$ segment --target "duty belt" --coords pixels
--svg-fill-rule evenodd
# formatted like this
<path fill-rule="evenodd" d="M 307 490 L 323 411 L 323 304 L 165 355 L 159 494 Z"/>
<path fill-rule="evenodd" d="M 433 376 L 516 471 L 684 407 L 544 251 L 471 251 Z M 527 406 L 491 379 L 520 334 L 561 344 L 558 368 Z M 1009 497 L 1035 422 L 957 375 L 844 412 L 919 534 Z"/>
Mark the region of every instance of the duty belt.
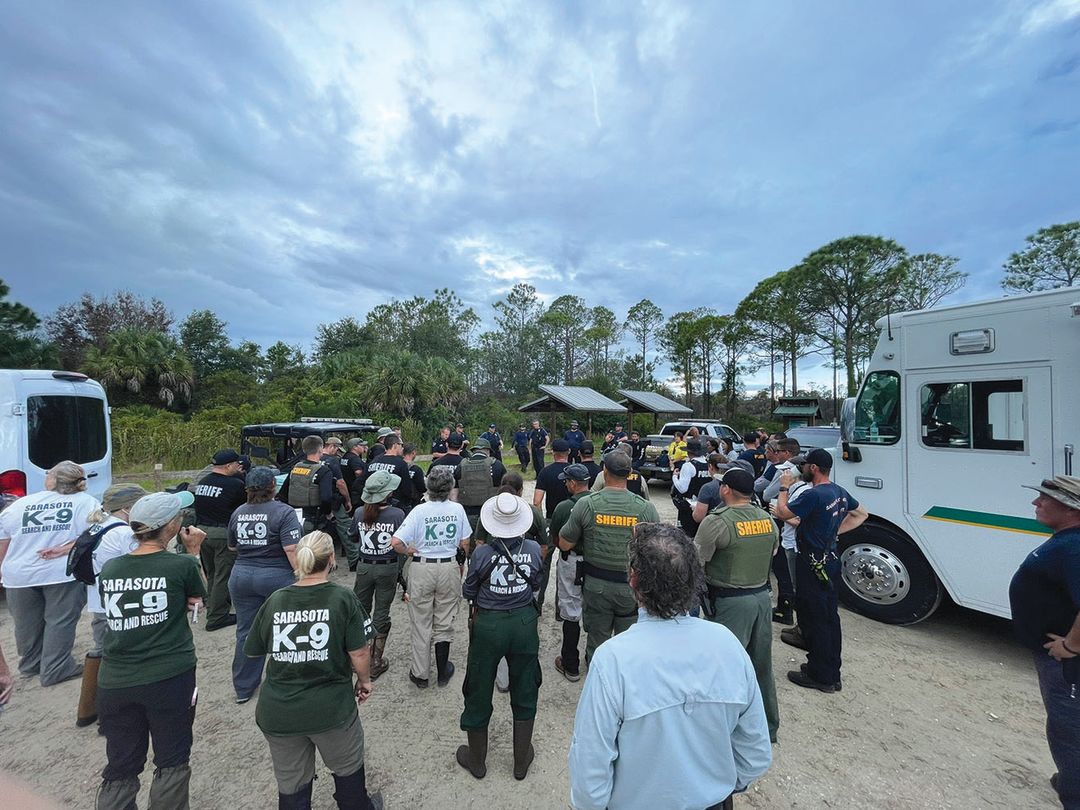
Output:
<path fill-rule="evenodd" d="M 442 558 L 421 557 L 421 556 L 414 555 L 411 559 L 415 562 L 426 563 L 444 563 L 451 562 L 456 558 L 453 556 Z"/>
<path fill-rule="evenodd" d="M 767 583 L 760 586 L 751 588 L 723 587 L 707 584 L 709 597 L 713 599 L 720 598 L 735 597 L 760 593 L 769 589 L 769 585 Z"/>
<path fill-rule="evenodd" d="M 376 565 L 381 565 L 394 563 L 398 562 L 396 558 L 391 559 L 383 558 L 365 557 L 361 556 L 360 561 L 367 564 Z"/>
<path fill-rule="evenodd" d="M 621 583 L 627 583 L 628 580 L 626 572 L 600 568 L 593 565 L 585 561 L 579 563 L 583 568 L 583 572 L 586 576 L 590 576 L 607 581 Z"/>

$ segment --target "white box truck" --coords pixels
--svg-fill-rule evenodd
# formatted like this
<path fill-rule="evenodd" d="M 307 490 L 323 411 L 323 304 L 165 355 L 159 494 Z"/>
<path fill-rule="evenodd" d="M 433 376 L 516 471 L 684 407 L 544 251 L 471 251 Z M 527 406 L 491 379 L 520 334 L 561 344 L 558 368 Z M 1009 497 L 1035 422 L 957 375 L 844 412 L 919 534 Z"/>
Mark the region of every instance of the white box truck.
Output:
<path fill-rule="evenodd" d="M 0 509 L 26 494 L 43 490 L 46 471 L 60 461 L 71 460 L 84 466 L 88 477 L 88 491 L 100 500 L 105 490 L 111 483 L 111 439 L 108 401 L 103 387 L 85 375 L 73 372 L 40 370 L 0 370 Z"/>
<path fill-rule="evenodd" d="M 946 593 L 959 605 L 1009 618 L 1008 585 L 1020 562 L 1051 533 L 1033 519 L 1032 491 L 1020 487 L 1059 474 L 1073 474 L 1073 449 L 1080 441 L 1080 291 L 1067 288 L 989 301 L 893 315 L 878 322 L 881 333 L 858 396 L 846 404 L 842 428 L 842 450 L 834 466 L 833 479 L 851 492 L 871 513 L 864 527 L 840 537 L 844 604 L 884 623 L 916 623 L 932 614 Z"/>

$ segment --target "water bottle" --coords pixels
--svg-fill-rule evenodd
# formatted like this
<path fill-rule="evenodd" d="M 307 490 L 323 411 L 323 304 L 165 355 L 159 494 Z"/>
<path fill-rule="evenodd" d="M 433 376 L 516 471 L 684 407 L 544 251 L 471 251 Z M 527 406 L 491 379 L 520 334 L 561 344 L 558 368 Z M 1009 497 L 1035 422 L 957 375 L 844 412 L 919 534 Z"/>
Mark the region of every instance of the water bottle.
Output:
<path fill-rule="evenodd" d="M 872 441 L 877 441 L 879 434 L 879 428 L 875 420 L 870 426 L 869 431 L 869 436 Z"/>

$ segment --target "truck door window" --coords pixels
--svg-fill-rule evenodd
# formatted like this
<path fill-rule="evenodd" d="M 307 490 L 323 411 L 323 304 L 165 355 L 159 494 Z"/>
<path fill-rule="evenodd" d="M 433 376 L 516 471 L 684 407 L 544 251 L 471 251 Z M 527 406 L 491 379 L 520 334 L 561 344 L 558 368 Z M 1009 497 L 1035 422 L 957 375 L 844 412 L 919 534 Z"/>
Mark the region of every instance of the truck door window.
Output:
<path fill-rule="evenodd" d="M 64 460 L 71 460 L 81 464 L 99 461 L 105 457 L 107 450 L 104 402 L 98 398 L 78 396 L 50 396 L 28 396 L 27 404 L 28 454 L 30 462 L 39 468 L 47 470 Z"/>
<path fill-rule="evenodd" d="M 889 371 L 876 371 L 869 374 L 859 394 L 855 407 L 855 423 L 853 441 L 863 444 L 894 444 L 900 439 L 900 379 L 897 373 Z"/>
<path fill-rule="evenodd" d="M 1026 430 L 1023 383 L 1022 379 L 929 384 L 921 388 L 922 438 L 923 444 L 929 447 L 959 449 L 1024 451 Z"/>

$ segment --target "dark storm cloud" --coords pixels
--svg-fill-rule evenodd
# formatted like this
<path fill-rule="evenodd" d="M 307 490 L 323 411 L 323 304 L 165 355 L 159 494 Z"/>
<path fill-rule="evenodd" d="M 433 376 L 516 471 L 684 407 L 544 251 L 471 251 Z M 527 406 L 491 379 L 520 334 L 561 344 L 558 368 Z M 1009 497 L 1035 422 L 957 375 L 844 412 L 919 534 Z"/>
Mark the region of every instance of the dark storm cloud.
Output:
<path fill-rule="evenodd" d="M 308 342 L 317 321 L 366 311 L 384 299 L 453 287 L 486 318 L 490 303 L 517 280 L 530 280 L 548 299 L 568 291 L 621 313 L 649 295 L 668 312 L 709 304 L 729 311 L 759 278 L 788 267 L 828 240 L 859 231 L 895 237 L 912 250 L 956 254 L 973 277 L 966 295 L 995 295 L 1001 260 L 1039 226 L 1077 217 L 1076 53 L 1069 43 L 1080 9 L 1072 0 L 1037 3 L 916 4 L 893 11 L 872 3 L 778 4 L 741 9 L 719 4 L 524 4 L 506 7 L 435 4 L 416 10 L 380 4 L 338 7 L 221 4 L 21 4 L 0 20 L 0 229 L 6 278 L 17 296 L 43 314 L 83 292 L 125 288 L 165 298 L 180 318 L 194 308 L 211 306 L 229 322 L 235 338 Z M 318 310 L 303 320 L 288 317 L 305 300 Z"/>

